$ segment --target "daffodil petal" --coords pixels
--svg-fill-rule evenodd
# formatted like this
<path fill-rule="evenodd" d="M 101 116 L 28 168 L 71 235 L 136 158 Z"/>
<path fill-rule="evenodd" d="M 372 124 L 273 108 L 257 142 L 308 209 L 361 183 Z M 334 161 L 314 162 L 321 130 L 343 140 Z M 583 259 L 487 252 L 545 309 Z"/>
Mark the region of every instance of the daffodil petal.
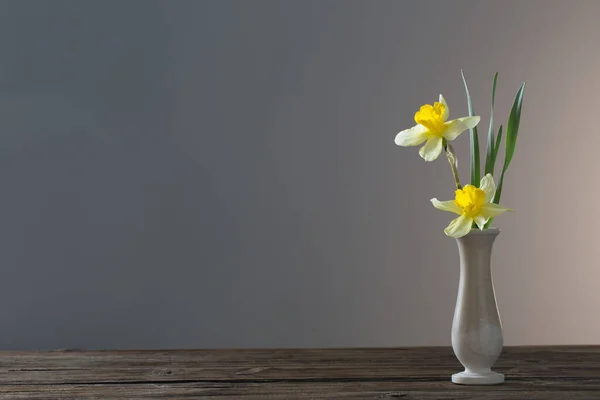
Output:
<path fill-rule="evenodd" d="M 402 131 L 396 135 L 395 139 L 395 143 L 399 146 L 416 146 L 421 144 L 428 139 L 428 129 L 422 125 L 418 124 L 410 128 Z"/>
<path fill-rule="evenodd" d="M 457 119 L 455 120 L 449 121 L 445 123 L 446 128 L 443 134 L 444 138 L 450 141 L 456 139 L 457 136 L 468 129 L 469 129 L 464 123 Z"/>
<path fill-rule="evenodd" d="M 479 122 L 480 121 L 480 117 L 478 116 L 473 116 L 471 117 L 466 117 L 458 118 L 459 122 L 460 121 L 467 126 L 467 129 L 471 129 L 475 127 Z"/>
<path fill-rule="evenodd" d="M 441 93 L 439 96 L 439 103 L 440 103 L 444 105 L 444 112 L 442 118 L 443 122 L 447 121 L 447 120 L 449 116 L 449 108 L 447 103 L 445 99 Z"/>
<path fill-rule="evenodd" d="M 442 150 L 442 138 L 438 136 L 433 136 L 428 139 L 426 143 L 418 152 L 425 161 L 432 161 L 438 158 Z"/>
<path fill-rule="evenodd" d="M 461 216 L 453 220 L 444 231 L 446 235 L 454 238 L 458 238 L 464 236 L 469 233 L 472 227 L 473 222 L 473 218 L 466 215 L 461 215 Z"/>
<path fill-rule="evenodd" d="M 480 214 L 476 216 L 475 215 L 474 220 L 480 230 L 483 230 L 485 226 L 489 219 L 489 217 L 487 217 L 487 218 Z"/>
<path fill-rule="evenodd" d="M 496 188 L 494 180 L 491 174 L 488 173 L 481 179 L 479 188 L 485 192 L 486 196 L 485 200 L 487 203 L 491 202 L 495 194 L 496 190 Z"/>
<path fill-rule="evenodd" d="M 460 215 L 463 211 L 457 206 L 453 200 L 445 201 L 440 201 L 436 198 L 431 199 L 431 201 L 435 208 L 440 210 L 452 212 Z"/>
<path fill-rule="evenodd" d="M 513 211 L 513 210 L 501 206 L 497 204 L 491 203 L 485 203 L 481 208 L 479 214 L 486 218 L 493 218 L 507 211 Z"/>

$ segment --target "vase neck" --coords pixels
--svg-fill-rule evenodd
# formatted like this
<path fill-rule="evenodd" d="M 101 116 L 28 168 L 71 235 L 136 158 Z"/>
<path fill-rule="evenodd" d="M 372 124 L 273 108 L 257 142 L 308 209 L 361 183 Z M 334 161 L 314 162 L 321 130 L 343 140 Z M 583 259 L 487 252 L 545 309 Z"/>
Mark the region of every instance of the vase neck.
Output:
<path fill-rule="evenodd" d="M 495 230 L 473 231 L 465 236 L 460 238 L 456 239 L 459 245 L 463 247 L 468 248 L 490 249 L 490 252 L 495 240 L 499 233 L 499 230 Z"/>
<path fill-rule="evenodd" d="M 492 247 L 499 232 L 496 230 L 491 232 L 482 231 L 478 231 L 473 234 L 471 233 L 463 237 L 457 239 L 459 250 L 461 270 L 461 275 L 470 274 L 468 275 L 476 276 L 481 279 L 488 279 L 490 276 Z"/>

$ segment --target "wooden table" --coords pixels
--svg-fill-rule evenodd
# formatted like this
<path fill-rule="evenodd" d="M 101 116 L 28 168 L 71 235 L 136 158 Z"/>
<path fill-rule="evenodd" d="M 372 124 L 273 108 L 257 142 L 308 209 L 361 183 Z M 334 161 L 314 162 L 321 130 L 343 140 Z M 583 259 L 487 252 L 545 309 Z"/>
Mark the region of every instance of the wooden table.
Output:
<path fill-rule="evenodd" d="M 495 369 L 506 375 L 506 383 L 496 386 L 476 387 L 453 385 L 449 375 L 462 369 L 449 348 L 442 347 L 420 348 L 318 349 L 292 350 L 288 349 L 135 351 L 88 351 L 66 350 L 47 352 L 0 352 L 0 399 L 205 399 L 431 399 L 600 399 L 600 346 L 555 346 L 551 347 L 506 347 Z"/>

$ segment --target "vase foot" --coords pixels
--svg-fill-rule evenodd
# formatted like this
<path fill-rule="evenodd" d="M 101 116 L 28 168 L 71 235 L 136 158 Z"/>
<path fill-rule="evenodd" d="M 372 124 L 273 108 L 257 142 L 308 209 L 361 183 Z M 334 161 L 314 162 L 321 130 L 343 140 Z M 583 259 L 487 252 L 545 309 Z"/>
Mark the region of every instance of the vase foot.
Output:
<path fill-rule="evenodd" d="M 485 373 L 480 373 L 468 372 L 464 371 L 452 375 L 452 382 L 456 384 L 469 385 L 490 385 L 499 384 L 504 382 L 504 375 L 492 371 Z"/>

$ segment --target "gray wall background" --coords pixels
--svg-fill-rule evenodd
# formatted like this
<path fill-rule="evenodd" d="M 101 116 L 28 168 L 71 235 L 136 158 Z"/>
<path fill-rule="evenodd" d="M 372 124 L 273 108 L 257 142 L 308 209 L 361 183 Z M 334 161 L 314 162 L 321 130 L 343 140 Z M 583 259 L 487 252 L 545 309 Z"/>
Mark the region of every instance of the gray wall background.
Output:
<path fill-rule="evenodd" d="M 488 125 L 492 73 L 500 71 L 496 120 L 505 122 L 514 94 L 523 80 L 528 81 L 517 155 L 508 174 L 502 202 L 518 211 L 495 220 L 503 232 L 496 243 L 493 261 L 496 289 L 507 345 L 600 343 L 598 239 L 598 125 L 600 3 L 595 1 L 309 1 L 1 0 L 0 5 L 0 349 L 109 348 L 391 346 L 448 345 L 458 281 L 458 254 L 454 241 L 442 233 L 452 215 L 431 208 L 430 197 L 452 198 L 452 178 L 445 160 L 423 163 L 414 148 L 398 148 L 392 141 L 397 132 L 412 125 L 414 110 L 444 94 L 455 118 L 467 114 L 459 70 L 464 68 L 483 127 Z M 456 142 L 464 181 L 468 175 L 468 134 Z"/>

